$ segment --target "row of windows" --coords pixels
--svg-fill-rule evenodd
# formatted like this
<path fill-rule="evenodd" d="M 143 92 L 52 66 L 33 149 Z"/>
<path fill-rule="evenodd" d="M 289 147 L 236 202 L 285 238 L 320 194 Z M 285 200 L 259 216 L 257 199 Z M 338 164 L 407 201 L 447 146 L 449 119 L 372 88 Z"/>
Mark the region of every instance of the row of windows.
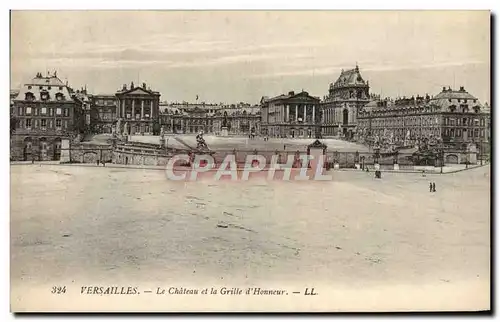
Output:
<path fill-rule="evenodd" d="M 435 117 L 429 118 L 425 118 L 411 117 L 413 118 L 381 119 L 376 119 L 372 120 L 372 126 L 399 126 L 410 125 L 408 126 L 414 125 L 429 126 L 439 124 L 439 118 Z"/>
<path fill-rule="evenodd" d="M 28 101 L 34 101 L 36 98 L 34 94 L 30 92 L 27 92 L 25 95 L 25 100 Z M 41 100 L 43 100 L 45 101 L 50 99 L 50 94 L 47 92 L 42 92 L 40 95 Z M 56 93 L 55 96 L 57 101 L 64 101 L 65 99 L 65 98 L 64 94 L 60 93 Z"/>
<path fill-rule="evenodd" d="M 459 104 L 462 100 L 463 103 L 467 103 L 468 101 L 468 99 L 457 99 L 457 100 Z M 477 100 L 475 99 L 471 100 L 474 102 L 472 103 L 476 103 Z M 448 99 L 449 102 L 452 102 L 453 99 L 449 98 L 451 99 Z"/>
<path fill-rule="evenodd" d="M 453 125 L 474 126 L 484 126 L 485 122 L 484 118 L 479 119 L 475 118 L 476 119 L 468 118 L 445 118 L 444 120 L 444 124 L 446 125 L 450 125 L 455 126 Z"/>
<path fill-rule="evenodd" d="M 474 138 L 480 137 L 484 138 L 485 133 L 484 129 L 478 130 L 480 129 L 465 129 L 463 130 L 459 128 L 453 129 L 455 128 L 448 128 L 444 129 L 444 136 L 447 137 L 461 137 L 467 134 L 467 137 L 476 137 Z"/>
<path fill-rule="evenodd" d="M 133 119 L 132 116 L 132 114 L 128 113 L 125 115 L 125 119 Z M 139 119 L 141 118 L 141 114 L 139 113 L 135 115 L 135 119 Z M 148 118 L 150 117 L 149 114 L 144 114 L 144 118 Z"/>
<path fill-rule="evenodd" d="M 426 135 L 428 134 L 439 135 L 439 130 L 438 128 L 426 129 L 419 128 L 417 129 L 399 129 L 394 131 L 395 135 L 399 137 L 406 137 L 408 130 L 410 134 L 410 138 L 414 138 L 416 136 Z M 372 130 L 374 134 L 383 135 L 386 129 L 382 128 L 380 129 L 372 129 Z"/>
<path fill-rule="evenodd" d="M 49 128 L 53 128 L 54 124 L 54 120 L 42 119 L 26 119 L 24 120 L 20 120 L 19 124 L 17 125 L 21 128 L 25 128 L 29 129 L 34 128 L 43 128 L 41 129 L 47 128 L 47 124 Z M 66 120 L 56 119 L 55 122 L 55 128 L 58 129 L 67 128 L 68 121 Z"/>
<path fill-rule="evenodd" d="M 116 100 L 112 99 L 98 99 L 94 102 L 96 102 L 96 105 L 105 106 L 115 106 L 116 104 Z"/>
<path fill-rule="evenodd" d="M 40 108 L 30 107 L 19 107 L 18 110 L 18 114 L 19 116 L 28 115 L 47 115 L 51 116 L 56 115 L 67 117 L 69 116 L 70 112 L 69 108 L 48 108 L 44 107 Z"/>

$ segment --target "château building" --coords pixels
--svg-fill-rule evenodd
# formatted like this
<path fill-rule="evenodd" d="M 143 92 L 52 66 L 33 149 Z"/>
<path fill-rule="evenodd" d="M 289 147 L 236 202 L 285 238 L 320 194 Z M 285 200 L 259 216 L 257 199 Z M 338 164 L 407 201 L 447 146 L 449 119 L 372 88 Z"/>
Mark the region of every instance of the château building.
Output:
<path fill-rule="evenodd" d="M 38 72 L 35 77 L 22 86 L 16 97 L 12 99 L 12 114 L 17 122 L 15 130 L 11 138 L 11 159 L 16 160 L 58 160 L 61 152 L 61 140 L 66 138 L 71 139 L 84 131 L 83 102 L 75 96 L 71 88 L 60 80 L 56 74 L 44 76 Z"/>
<path fill-rule="evenodd" d="M 160 123 L 166 133 L 196 133 L 203 131 L 206 133 L 220 133 L 225 119 L 228 133 L 232 135 L 247 135 L 253 133 L 259 133 L 260 129 L 260 110 L 259 106 L 251 105 L 246 103 L 230 104 L 232 105 L 201 103 L 191 103 L 184 102 L 180 103 L 161 103 Z"/>
<path fill-rule="evenodd" d="M 117 108 L 117 104 L 118 100 L 115 94 L 97 94 L 92 96 L 92 102 L 91 123 L 92 133 L 112 133 L 112 127 L 116 124 L 118 119 Z"/>
<path fill-rule="evenodd" d="M 116 93 L 116 110 L 119 127 L 117 130 L 120 134 L 126 131 L 128 135 L 158 135 L 160 131 L 159 126 L 159 107 L 160 93 L 152 90 L 144 83 L 139 87 L 132 82 L 129 88 L 124 84 L 122 90 Z"/>
<path fill-rule="evenodd" d="M 392 100 L 388 99 L 373 101 L 367 104 L 363 110 L 358 114 L 358 125 L 363 136 L 371 136 L 375 138 L 389 137 L 403 145 L 414 145 L 424 138 L 428 139 L 433 138 L 442 142 L 446 146 L 463 149 L 468 143 L 488 142 L 490 139 L 489 135 L 490 117 L 489 110 L 483 107 L 477 98 L 469 93 L 462 86 L 458 91 L 443 87 L 442 91 L 432 98 L 428 95 Z"/>
<path fill-rule="evenodd" d="M 354 134 L 357 129 L 357 122 L 358 114 L 366 104 L 370 101 L 369 82 L 364 80 L 357 65 L 354 69 L 346 70 L 342 70 L 340 75 L 335 82 L 330 84 L 328 94 L 324 99 L 321 105 L 323 111 L 322 130 L 323 136 L 343 136 L 349 139 L 353 138 Z"/>
<path fill-rule="evenodd" d="M 314 138 L 319 126 L 321 122 L 320 99 L 312 96 L 308 93 L 304 91 L 297 93 L 291 91 L 287 94 L 283 94 L 272 98 L 263 97 L 261 100 L 261 134 L 271 137 L 306 138 Z"/>

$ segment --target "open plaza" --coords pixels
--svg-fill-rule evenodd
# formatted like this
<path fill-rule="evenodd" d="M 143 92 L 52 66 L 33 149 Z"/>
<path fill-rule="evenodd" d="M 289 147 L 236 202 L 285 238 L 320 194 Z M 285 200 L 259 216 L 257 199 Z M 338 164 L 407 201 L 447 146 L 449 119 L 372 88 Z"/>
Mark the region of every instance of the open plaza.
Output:
<path fill-rule="evenodd" d="M 423 176 L 419 174 L 385 173 L 381 181 L 370 173 L 351 171 L 333 171 L 333 181 L 290 182 L 258 180 L 243 182 L 212 181 L 194 182 L 167 181 L 164 171 L 137 169 L 41 164 L 11 165 L 11 249 L 12 303 L 27 303 L 44 309 L 57 307 L 57 298 L 46 294 L 51 286 L 65 284 L 76 297 L 81 286 L 100 284 L 145 287 L 165 286 L 170 287 L 210 286 L 271 288 L 286 285 L 289 291 L 311 286 L 336 300 L 324 307 L 366 308 L 366 300 L 381 304 L 384 299 L 376 295 L 378 290 L 399 286 L 383 296 L 396 296 L 389 305 L 413 305 L 412 309 L 488 307 L 490 276 L 490 165 L 451 174 Z M 148 299 L 142 297 L 126 303 L 132 309 Z M 409 295 L 422 297 L 418 302 L 407 303 L 403 300 Z M 91 301 L 96 308 L 105 301 L 102 297 Z M 436 182 L 437 192 L 429 192 L 430 181 Z M 359 301 L 342 302 L 349 293 Z M 434 296 L 434 302 L 425 300 L 430 291 Z M 287 306 L 274 302 L 274 309 Z M 152 301 L 159 307 L 166 304 Z"/>

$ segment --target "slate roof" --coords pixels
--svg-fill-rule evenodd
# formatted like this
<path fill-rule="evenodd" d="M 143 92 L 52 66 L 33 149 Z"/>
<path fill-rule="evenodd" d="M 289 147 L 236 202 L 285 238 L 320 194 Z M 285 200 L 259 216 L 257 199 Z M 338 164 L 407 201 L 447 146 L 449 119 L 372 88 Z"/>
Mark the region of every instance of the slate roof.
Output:
<path fill-rule="evenodd" d="M 441 107 L 442 108 L 446 109 L 453 105 L 458 107 L 462 104 L 465 104 L 465 99 L 467 99 L 467 103 L 470 108 L 478 106 L 481 108 L 482 106 L 478 99 L 469 93 L 461 86 L 460 90 L 455 90 L 443 88 L 443 91 L 438 94 L 431 99 L 431 103 Z"/>
<path fill-rule="evenodd" d="M 334 87 L 340 87 L 352 85 L 368 85 L 362 77 L 359 70 L 358 66 L 356 66 L 356 68 L 348 70 L 342 70 L 341 74 L 340 75 L 334 84 Z"/>
<path fill-rule="evenodd" d="M 54 75 L 45 77 L 38 73 L 34 78 L 24 84 L 21 88 L 19 93 L 13 101 L 24 101 L 27 93 L 32 93 L 34 96 L 34 101 L 42 101 L 41 97 L 43 93 L 44 94 L 48 94 L 48 99 L 44 102 L 52 102 L 57 101 L 57 95 L 62 94 L 65 102 L 73 101 L 71 93 L 69 87 L 61 81 L 58 77 Z"/>

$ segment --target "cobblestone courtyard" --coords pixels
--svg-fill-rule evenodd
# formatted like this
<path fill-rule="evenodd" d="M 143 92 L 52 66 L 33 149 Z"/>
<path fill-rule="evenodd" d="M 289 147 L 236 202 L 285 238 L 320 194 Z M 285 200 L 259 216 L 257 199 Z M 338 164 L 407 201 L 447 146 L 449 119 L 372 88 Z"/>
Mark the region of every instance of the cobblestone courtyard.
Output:
<path fill-rule="evenodd" d="M 313 285 L 318 289 L 335 288 L 353 291 L 398 285 L 405 285 L 416 292 L 424 287 L 451 287 L 453 296 L 446 298 L 454 303 L 461 303 L 466 293 L 487 308 L 489 297 L 490 223 L 490 166 L 452 174 L 422 177 L 418 174 L 398 174 L 384 173 L 382 180 L 373 179 L 373 173 L 357 172 L 334 172 L 334 180 L 330 182 L 266 182 L 255 179 L 247 182 L 168 182 L 163 171 L 101 168 L 49 165 L 12 165 L 11 170 L 11 275 L 13 304 L 22 299 L 44 296 L 49 290 L 34 291 L 36 287 L 55 284 L 80 285 L 85 282 L 100 283 L 173 283 L 177 285 L 221 283 L 244 285 Z M 436 181 L 437 193 L 428 193 L 429 180 Z"/>

